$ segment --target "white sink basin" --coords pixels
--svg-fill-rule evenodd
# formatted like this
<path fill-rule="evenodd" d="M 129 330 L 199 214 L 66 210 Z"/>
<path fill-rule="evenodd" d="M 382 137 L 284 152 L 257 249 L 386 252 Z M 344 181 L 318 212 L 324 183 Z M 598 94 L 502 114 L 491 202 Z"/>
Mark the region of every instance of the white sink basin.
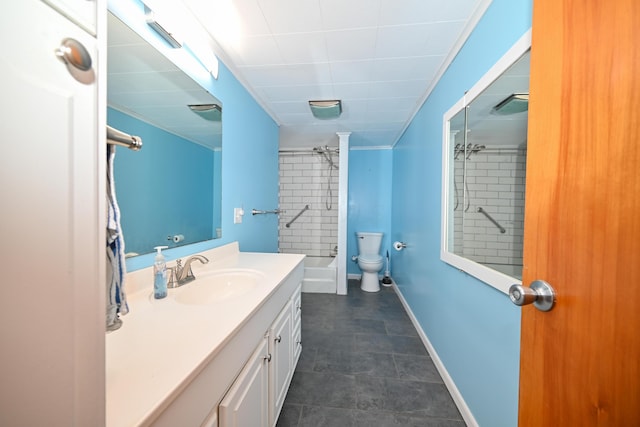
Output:
<path fill-rule="evenodd" d="M 245 269 L 221 269 L 206 273 L 201 273 L 197 275 L 195 281 L 189 283 L 176 290 L 174 297 L 175 301 L 183 304 L 196 305 L 205 305 L 220 301 L 236 298 L 249 292 L 259 285 L 260 281 L 265 277 L 263 273 L 257 270 Z"/>

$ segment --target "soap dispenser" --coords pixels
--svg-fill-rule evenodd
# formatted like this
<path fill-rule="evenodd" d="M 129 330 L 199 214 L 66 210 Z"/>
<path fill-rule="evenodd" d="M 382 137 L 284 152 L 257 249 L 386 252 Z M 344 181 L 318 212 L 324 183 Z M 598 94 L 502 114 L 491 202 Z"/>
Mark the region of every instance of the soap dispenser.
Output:
<path fill-rule="evenodd" d="M 158 251 L 155 257 L 153 270 L 154 276 L 154 299 L 160 299 L 165 298 L 167 295 L 166 265 L 166 261 L 160 250 L 168 248 L 168 246 L 158 246 L 154 248 Z"/>

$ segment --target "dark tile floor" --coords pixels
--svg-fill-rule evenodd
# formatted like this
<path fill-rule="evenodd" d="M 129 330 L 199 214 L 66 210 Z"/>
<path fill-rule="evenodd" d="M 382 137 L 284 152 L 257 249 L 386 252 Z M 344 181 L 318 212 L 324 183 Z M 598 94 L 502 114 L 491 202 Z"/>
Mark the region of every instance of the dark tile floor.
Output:
<path fill-rule="evenodd" d="M 367 293 L 360 290 L 358 280 L 349 280 L 348 296 L 306 293 L 302 295 L 302 331 L 303 351 L 276 427 L 355 427 L 388 426 L 465 427 L 462 418 L 398 298 L 392 288 L 381 287 L 380 293 Z"/>

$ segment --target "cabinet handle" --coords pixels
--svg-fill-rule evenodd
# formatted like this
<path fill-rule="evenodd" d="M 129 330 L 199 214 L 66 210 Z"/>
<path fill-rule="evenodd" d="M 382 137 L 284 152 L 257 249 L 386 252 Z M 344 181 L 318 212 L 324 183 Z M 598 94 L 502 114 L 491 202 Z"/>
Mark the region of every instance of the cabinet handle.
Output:
<path fill-rule="evenodd" d="M 282 338 L 281 335 L 278 335 L 274 340 L 275 342 L 280 343 Z"/>
<path fill-rule="evenodd" d="M 262 358 L 264 359 L 262 360 L 267 360 L 265 361 L 270 362 L 272 358 L 272 356 L 270 353 L 268 354 Z"/>

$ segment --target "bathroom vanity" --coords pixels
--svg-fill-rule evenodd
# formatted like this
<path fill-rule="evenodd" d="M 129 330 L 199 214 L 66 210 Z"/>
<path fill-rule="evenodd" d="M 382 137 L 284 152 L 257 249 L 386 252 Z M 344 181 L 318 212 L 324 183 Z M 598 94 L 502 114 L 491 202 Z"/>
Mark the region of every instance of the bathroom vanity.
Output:
<path fill-rule="evenodd" d="M 158 301 L 153 298 L 153 278 L 150 268 L 128 274 L 126 286 L 130 313 L 122 317 L 124 326 L 106 336 L 107 427 L 142 425 L 167 426 L 271 426 L 275 425 L 301 351 L 300 318 L 300 296 L 304 255 L 251 253 L 239 252 L 237 242 L 201 253 L 211 261 L 204 265 L 193 263 L 193 270 L 196 280 L 177 289 L 170 289 L 167 297 Z"/>

